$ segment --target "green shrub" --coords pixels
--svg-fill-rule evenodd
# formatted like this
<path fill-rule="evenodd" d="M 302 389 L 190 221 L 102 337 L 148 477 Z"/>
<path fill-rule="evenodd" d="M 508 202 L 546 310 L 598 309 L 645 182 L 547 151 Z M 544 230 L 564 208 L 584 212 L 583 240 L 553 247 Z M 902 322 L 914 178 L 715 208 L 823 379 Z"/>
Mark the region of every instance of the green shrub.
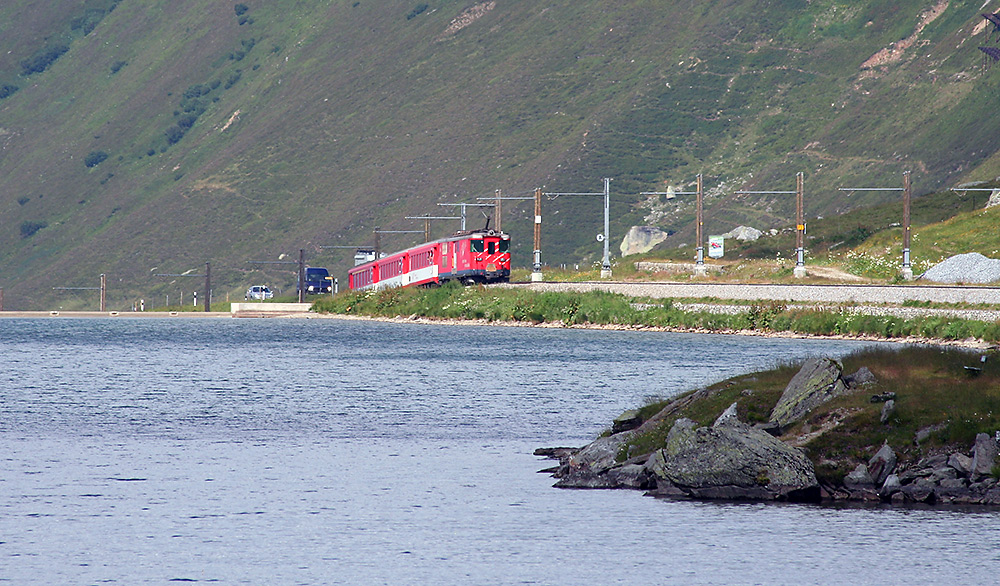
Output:
<path fill-rule="evenodd" d="M 47 227 L 47 223 L 43 221 L 24 221 L 20 226 L 20 233 L 22 238 L 28 238 L 34 235 L 38 231 Z"/>
<path fill-rule="evenodd" d="M 8 84 L 0 85 L 0 100 L 4 99 L 12 95 L 19 90 L 19 86 Z"/>
<path fill-rule="evenodd" d="M 186 131 L 192 127 L 196 121 L 198 117 L 193 114 L 184 114 L 178 118 L 177 122 L 177 126 Z"/>
<path fill-rule="evenodd" d="M 212 88 L 207 84 L 194 84 L 189 86 L 182 95 L 183 98 L 190 99 L 198 98 L 203 95 L 206 95 L 212 91 Z"/>
<path fill-rule="evenodd" d="M 92 151 L 85 156 L 84 162 L 86 167 L 91 168 L 96 166 L 108 158 L 108 154 L 106 152 L 98 150 L 99 151 Z"/>
<path fill-rule="evenodd" d="M 428 4 L 419 4 L 409 13 L 407 14 L 406 19 L 410 20 L 414 18 L 424 12 L 429 8 Z"/>
<path fill-rule="evenodd" d="M 232 87 L 236 83 L 240 80 L 242 74 L 241 70 L 237 70 L 230 74 L 224 85 L 224 89 L 228 89 Z"/>
<path fill-rule="evenodd" d="M 180 141 L 183 137 L 185 133 L 184 129 L 178 126 L 172 126 L 167 129 L 164 133 L 166 137 L 169 144 L 175 144 Z"/>
<path fill-rule="evenodd" d="M 249 7 L 243 3 L 238 3 L 234 5 L 234 9 L 236 16 L 242 16 L 249 11 Z"/>
<path fill-rule="evenodd" d="M 22 69 L 22 75 L 27 76 L 37 73 L 43 72 L 62 55 L 69 50 L 69 45 L 62 43 L 58 43 L 44 48 L 29 58 L 25 59 L 20 62 Z"/>

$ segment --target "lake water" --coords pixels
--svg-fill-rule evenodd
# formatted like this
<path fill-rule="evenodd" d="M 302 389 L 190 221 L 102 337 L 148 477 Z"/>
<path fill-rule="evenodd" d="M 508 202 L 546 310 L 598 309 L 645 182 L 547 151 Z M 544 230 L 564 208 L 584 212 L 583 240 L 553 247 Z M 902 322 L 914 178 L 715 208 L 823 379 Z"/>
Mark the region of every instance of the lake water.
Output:
<path fill-rule="evenodd" d="M 486 585 L 679 584 L 995 584 L 1000 566 L 1000 513 L 991 510 L 843 508 L 798 505 L 728 504 L 657 500 L 635 491 L 567 491 L 551 488 L 553 479 L 536 471 L 553 463 L 531 456 L 537 446 L 584 445 L 625 409 L 735 374 L 813 355 L 839 356 L 862 346 L 854 342 L 771 339 L 734 336 L 396 324 L 332 320 L 62 319 L 0 319 L 0 583 L 17 584 L 424 584 Z"/>

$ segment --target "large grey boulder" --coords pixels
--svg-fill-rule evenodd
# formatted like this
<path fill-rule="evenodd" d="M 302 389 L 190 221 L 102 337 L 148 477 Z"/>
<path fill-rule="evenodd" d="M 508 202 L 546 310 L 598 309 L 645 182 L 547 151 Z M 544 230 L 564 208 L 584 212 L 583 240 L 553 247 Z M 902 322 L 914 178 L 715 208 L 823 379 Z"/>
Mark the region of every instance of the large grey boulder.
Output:
<path fill-rule="evenodd" d="M 586 446 L 569 457 L 567 462 L 557 473 L 560 479 L 555 486 L 563 488 L 616 488 L 620 487 L 618 475 L 607 476 L 608 471 L 618 465 L 616 458 L 621 447 L 631 435 L 630 431 L 599 438 Z"/>
<path fill-rule="evenodd" d="M 877 382 L 877 379 L 871 371 L 867 367 L 862 366 L 854 374 L 843 376 L 842 378 L 846 386 L 852 389 L 861 387 L 873 384 Z"/>
<path fill-rule="evenodd" d="M 803 365 L 800 370 L 789 383 L 771 413 L 770 420 L 785 430 L 812 410 L 833 398 L 843 394 L 848 390 L 841 378 L 843 368 L 839 361 L 828 358 L 809 358 Z"/>
<path fill-rule="evenodd" d="M 706 499 L 819 500 L 819 488 L 812 464 L 800 450 L 791 447 L 763 431 L 752 428 L 728 415 L 711 427 L 697 427 L 694 422 L 682 418 L 675 423 L 668 434 L 664 447 L 653 454 L 647 463 L 647 468 L 656 482 L 658 494 Z"/>
<path fill-rule="evenodd" d="M 898 476 L 895 474 L 890 474 L 886 479 L 879 492 L 879 496 L 884 500 L 888 500 L 895 494 L 902 490 L 902 486 Z"/>
<path fill-rule="evenodd" d="M 668 233 L 654 227 L 648 226 L 632 226 L 622 241 L 619 248 L 623 256 L 643 253 L 652 250 L 655 246 L 668 238 Z"/>
<path fill-rule="evenodd" d="M 763 235 L 763 231 L 747 226 L 738 226 L 738 227 L 725 234 L 721 235 L 725 238 L 734 239 L 740 241 L 756 241 Z"/>
<path fill-rule="evenodd" d="M 997 443 L 993 436 L 983 433 L 979 433 L 976 437 L 973 449 L 972 469 L 971 472 L 972 476 L 977 479 L 991 474 L 993 468 L 996 464 L 998 449 Z"/>
<path fill-rule="evenodd" d="M 847 489 L 853 491 L 863 490 L 872 491 L 875 487 L 875 481 L 868 468 L 865 464 L 860 464 L 851 472 L 847 474 L 844 480 L 844 484 Z"/>
<path fill-rule="evenodd" d="M 973 462 L 972 458 L 960 453 L 954 453 L 949 456 L 947 464 L 958 472 L 957 473 L 963 476 L 969 476 L 973 469 Z"/>
<path fill-rule="evenodd" d="M 895 470 L 897 463 L 897 455 L 886 442 L 869 461 L 867 468 L 876 486 L 882 486 L 886 480 Z"/>
<path fill-rule="evenodd" d="M 893 399 L 890 399 L 884 403 L 880 413 L 880 423 L 885 424 L 895 415 L 896 411 L 895 402 Z"/>

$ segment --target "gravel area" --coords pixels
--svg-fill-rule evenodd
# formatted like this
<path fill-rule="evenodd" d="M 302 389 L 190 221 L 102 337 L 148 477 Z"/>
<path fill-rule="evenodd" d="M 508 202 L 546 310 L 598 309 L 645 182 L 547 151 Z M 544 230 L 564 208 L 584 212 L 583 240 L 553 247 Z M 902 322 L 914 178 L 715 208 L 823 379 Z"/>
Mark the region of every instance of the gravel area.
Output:
<path fill-rule="evenodd" d="M 921 278 L 925 280 L 940 283 L 989 283 L 1000 281 L 1000 260 L 989 258 L 979 253 L 967 253 L 950 257 L 934 266 L 923 274 Z"/>
<path fill-rule="evenodd" d="M 861 285 L 788 285 L 721 283 L 634 283 L 612 282 L 558 283 L 537 282 L 506 285 L 512 287 L 521 287 L 539 291 L 584 291 L 601 290 L 639 297 L 693 299 L 711 297 L 730 300 L 761 301 L 774 300 L 789 303 L 855 303 L 868 305 L 899 304 L 909 301 L 955 304 L 962 303 L 1000 305 L 1000 287 L 935 286 L 917 285 L 893 286 Z"/>
<path fill-rule="evenodd" d="M 884 306 L 842 306 L 804 305 L 790 304 L 788 309 L 823 309 L 835 312 L 842 311 L 849 314 L 864 315 L 889 315 L 906 319 L 912 319 L 920 317 L 954 317 L 964 319 L 980 321 L 995 321 L 1000 320 L 1000 310 L 972 310 L 919 308 Z M 751 306 L 747 305 L 738 305 L 699 303 L 675 303 L 674 306 L 685 311 L 695 312 L 702 311 L 713 313 L 734 315 L 748 311 Z"/>

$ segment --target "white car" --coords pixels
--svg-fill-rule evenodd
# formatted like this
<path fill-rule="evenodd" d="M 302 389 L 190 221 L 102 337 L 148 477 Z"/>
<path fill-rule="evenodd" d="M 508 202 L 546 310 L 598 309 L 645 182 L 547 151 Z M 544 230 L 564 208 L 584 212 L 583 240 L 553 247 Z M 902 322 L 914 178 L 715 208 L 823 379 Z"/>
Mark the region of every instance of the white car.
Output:
<path fill-rule="evenodd" d="M 266 286 L 253 286 L 248 289 L 245 295 L 245 300 L 264 300 L 273 298 L 273 292 Z"/>

